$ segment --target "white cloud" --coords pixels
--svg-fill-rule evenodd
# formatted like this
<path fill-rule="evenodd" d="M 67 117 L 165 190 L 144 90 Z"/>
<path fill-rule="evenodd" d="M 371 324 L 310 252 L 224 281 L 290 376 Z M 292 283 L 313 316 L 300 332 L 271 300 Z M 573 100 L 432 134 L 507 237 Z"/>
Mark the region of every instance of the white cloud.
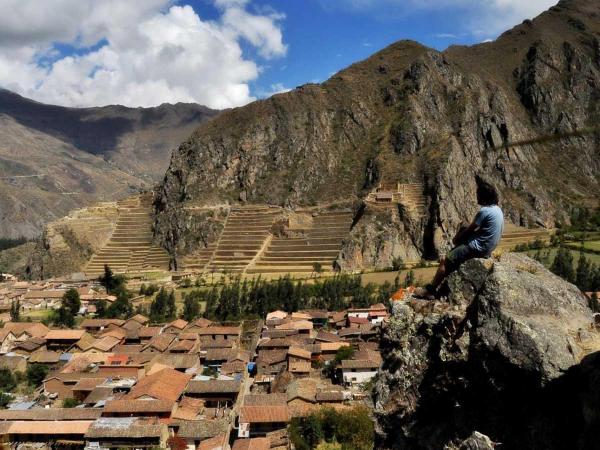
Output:
<path fill-rule="evenodd" d="M 45 0 L 1 0 L 0 5 L 0 85 L 40 101 L 70 106 L 93 106 L 117 103 L 132 106 L 149 106 L 167 102 L 197 102 L 216 108 L 239 106 L 253 100 L 248 83 L 256 79 L 260 71 L 259 63 L 243 56 L 240 39 L 246 40 L 262 58 L 268 59 L 285 56 L 287 50 L 280 28 L 281 16 L 272 11 L 268 15 L 253 14 L 246 10 L 248 0 L 214 0 L 222 15 L 215 21 L 204 20 L 189 6 L 174 5 L 172 0 Z M 80 49 L 71 56 L 57 56 L 56 43 L 63 43 Z"/>
<path fill-rule="evenodd" d="M 343 8 L 355 10 L 361 13 L 371 12 L 382 19 L 386 19 L 390 17 L 404 16 L 424 11 L 441 11 L 446 10 L 460 12 L 461 23 L 457 24 L 458 31 L 470 33 L 477 36 L 493 36 L 519 23 L 525 19 L 532 18 L 556 4 L 559 0 L 321 0 L 321 4 L 328 9 Z"/>

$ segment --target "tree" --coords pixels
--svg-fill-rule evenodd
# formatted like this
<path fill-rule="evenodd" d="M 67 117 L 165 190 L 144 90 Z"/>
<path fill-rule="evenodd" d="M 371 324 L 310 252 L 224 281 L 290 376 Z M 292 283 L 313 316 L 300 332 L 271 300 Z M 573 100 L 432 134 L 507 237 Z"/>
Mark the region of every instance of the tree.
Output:
<path fill-rule="evenodd" d="M 146 295 L 146 285 L 142 283 L 139 290 L 139 295 L 147 296 Z"/>
<path fill-rule="evenodd" d="M 28 365 L 26 373 L 26 377 L 28 381 L 31 386 L 38 387 L 46 377 L 48 372 L 48 368 L 44 365 L 40 364 L 34 364 L 36 363 Z"/>
<path fill-rule="evenodd" d="M 593 276 L 591 263 L 582 250 L 579 258 L 576 272 L 575 283 L 578 288 L 584 292 L 588 291 L 592 289 Z"/>
<path fill-rule="evenodd" d="M 0 392 L 0 407 L 1 409 L 5 409 L 8 405 L 9 403 L 13 401 L 13 396 L 9 394 L 4 392 Z"/>
<path fill-rule="evenodd" d="M 61 305 L 58 310 L 57 310 L 53 321 L 55 325 L 71 328 L 75 325 L 75 317 L 78 313 L 81 305 L 79 294 L 76 289 L 71 288 L 65 292 L 62 298 Z"/>
<path fill-rule="evenodd" d="M 176 307 L 176 302 L 174 290 L 172 290 L 169 294 L 167 300 L 167 302 L 166 307 L 167 305 L 166 314 L 166 320 L 170 321 L 175 319 L 177 310 Z"/>
<path fill-rule="evenodd" d="M 96 316 L 100 318 L 105 318 L 107 314 L 107 305 L 105 300 L 101 299 L 96 302 Z"/>
<path fill-rule="evenodd" d="M 338 349 L 335 356 L 335 363 L 339 363 L 344 360 L 348 360 L 351 359 L 354 354 L 354 348 L 350 346 L 343 346 Z"/>
<path fill-rule="evenodd" d="M 68 309 L 70 313 L 74 316 L 78 315 L 81 305 L 80 297 L 77 289 L 71 288 L 65 292 L 62 298 L 62 306 Z"/>
<path fill-rule="evenodd" d="M 67 398 L 65 398 L 62 403 L 63 408 L 73 408 L 79 405 L 80 403 L 77 399 L 69 397 Z"/>
<path fill-rule="evenodd" d="M 573 267 L 573 257 L 570 251 L 565 247 L 561 246 L 558 250 L 550 269 L 553 273 L 557 275 L 570 282 L 575 282 L 575 273 Z"/>
<path fill-rule="evenodd" d="M 12 322 L 19 322 L 20 320 L 20 299 L 17 299 L 15 302 L 14 299 L 11 303 L 10 313 L 10 317 Z"/>
<path fill-rule="evenodd" d="M 133 307 L 131 303 L 131 295 L 123 286 L 116 291 L 117 298 L 107 309 L 106 316 L 109 318 L 114 318 L 127 319 L 133 315 Z"/>
<path fill-rule="evenodd" d="M 402 257 L 398 256 L 392 260 L 392 268 L 394 271 L 398 271 L 402 269 L 404 266 L 404 262 Z"/>
<path fill-rule="evenodd" d="M 104 266 L 104 273 L 99 279 L 100 283 L 105 287 L 109 294 L 111 290 L 114 285 L 114 275 L 110 267 L 106 264 Z"/>
<path fill-rule="evenodd" d="M 150 307 L 149 316 L 150 320 L 154 323 L 160 323 L 165 322 L 166 312 L 168 299 L 168 295 L 167 291 L 162 287 L 151 303 Z"/>
<path fill-rule="evenodd" d="M 200 301 L 201 291 L 192 291 L 184 296 L 184 304 L 182 316 L 184 320 L 190 322 L 199 317 L 200 313 Z"/>
<path fill-rule="evenodd" d="M 0 391 L 5 392 L 11 392 L 16 387 L 17 383 L 15 377 L 9 369 L 3 368 L 0 371 Z"/>
<path fill-rule="evenodd" d="M 404 287 L 406 287 L 413 286 L 415 283 L 415 274 L 413 270 L 411 268 L 406 274 L 404 282 Z"/>

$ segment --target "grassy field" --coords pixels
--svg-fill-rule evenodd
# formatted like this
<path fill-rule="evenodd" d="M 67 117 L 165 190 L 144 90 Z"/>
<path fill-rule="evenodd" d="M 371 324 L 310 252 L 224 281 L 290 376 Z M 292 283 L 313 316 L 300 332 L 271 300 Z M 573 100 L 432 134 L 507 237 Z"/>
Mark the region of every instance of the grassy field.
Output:
<path fill-rule="evenodd" d="M 586 241 L 581 244 L 582 243 L 580 243 L 569 245 L 570 248 L 579 249 L 583 245 L 584 250 L 590 250 L 596 252 L 600 252 L 600 240 L 595 240 L 591 241 Z"/>
<path fill-rule="evenodd" d="M 42 310 L 32 310 L 21 314 L 21 320 L 25 320 L 25 319 L 29 318 L 33 321 L 37 322 L 41 321 L 46 318 L 51 314 L 51 310 L 49 309 L 46 309 Z"/>
<path fill-rule="evenodd" d="M 548 267 L 551 265 L 556 255 L 557 248 L 549 248 L 541 250 L 541 255 L 543 256 L 547 255 L 548 256 L 542 260 L 543 264 Z M 600 265 L 600 255 L 592 253 L 584 252 L 585 256 L 589 260 L 593 263 Z M 579 250 L 571 249 L 571 252 L 573 256 L 574 268 L 578 268 L 577 267 L 579 256 Z M 526 252 L 529 256 L 533 257 L 538 252 L 535 250 L 530 250 Z"/>
<path fill-rule="evenodd" d="M 404 269 L 399 272 L 394 271 L 388 272 L 377 272 L 362 274 L 361 277 L 363 287 L 369 283 L 373 283 L 377 285 L 383 285 L 386 281 L 393 284 L 395 279 L 398 274 L 400 275 L 400 280 L 404 281 L 408 270 Z M 413 269 L 417 286 L 431 281 L 438 267 L 428 267 L 426 268 L 417 268 Z"/>

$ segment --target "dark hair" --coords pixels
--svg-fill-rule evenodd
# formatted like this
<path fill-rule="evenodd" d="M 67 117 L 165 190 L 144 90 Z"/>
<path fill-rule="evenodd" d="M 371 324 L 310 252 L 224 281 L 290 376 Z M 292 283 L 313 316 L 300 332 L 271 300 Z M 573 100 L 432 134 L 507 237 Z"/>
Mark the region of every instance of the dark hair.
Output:
<path fill-rule="evenodd" d="M 489 182 L 485 180 L 480 176 L 476 176 L 477 190 L 477 203 L 483 206 L 490 205 L 494 205 L 499 203 L 499 197 L 498 192 L 494 186 Z"/>

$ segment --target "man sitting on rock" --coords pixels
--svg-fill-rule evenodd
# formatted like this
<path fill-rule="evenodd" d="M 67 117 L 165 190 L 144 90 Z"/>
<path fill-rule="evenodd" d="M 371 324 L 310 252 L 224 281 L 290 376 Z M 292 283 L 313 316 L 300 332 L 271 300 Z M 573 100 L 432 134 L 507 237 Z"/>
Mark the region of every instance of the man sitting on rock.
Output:
<path fill-rule="evenodd" d="M 502 209 L 498 206 L 499 198 L 498 193 L 495 187 L 478 176 L 476 179 L 477 183 L 477 202 L 481 207 L 470 226 L 461 226 L 453 241 L 454 247 L 446 256 L 441 258 L 439 267 L 432 283 L 423 288 L 416 289 L 413 295 L 424 298 L 435 298 L 438 288 L 446 276 L 459 268 L 461 264 L 470 259 L 477 258 L 489 258 L 500 241 L 503 230 L 504 219 Z"/>

